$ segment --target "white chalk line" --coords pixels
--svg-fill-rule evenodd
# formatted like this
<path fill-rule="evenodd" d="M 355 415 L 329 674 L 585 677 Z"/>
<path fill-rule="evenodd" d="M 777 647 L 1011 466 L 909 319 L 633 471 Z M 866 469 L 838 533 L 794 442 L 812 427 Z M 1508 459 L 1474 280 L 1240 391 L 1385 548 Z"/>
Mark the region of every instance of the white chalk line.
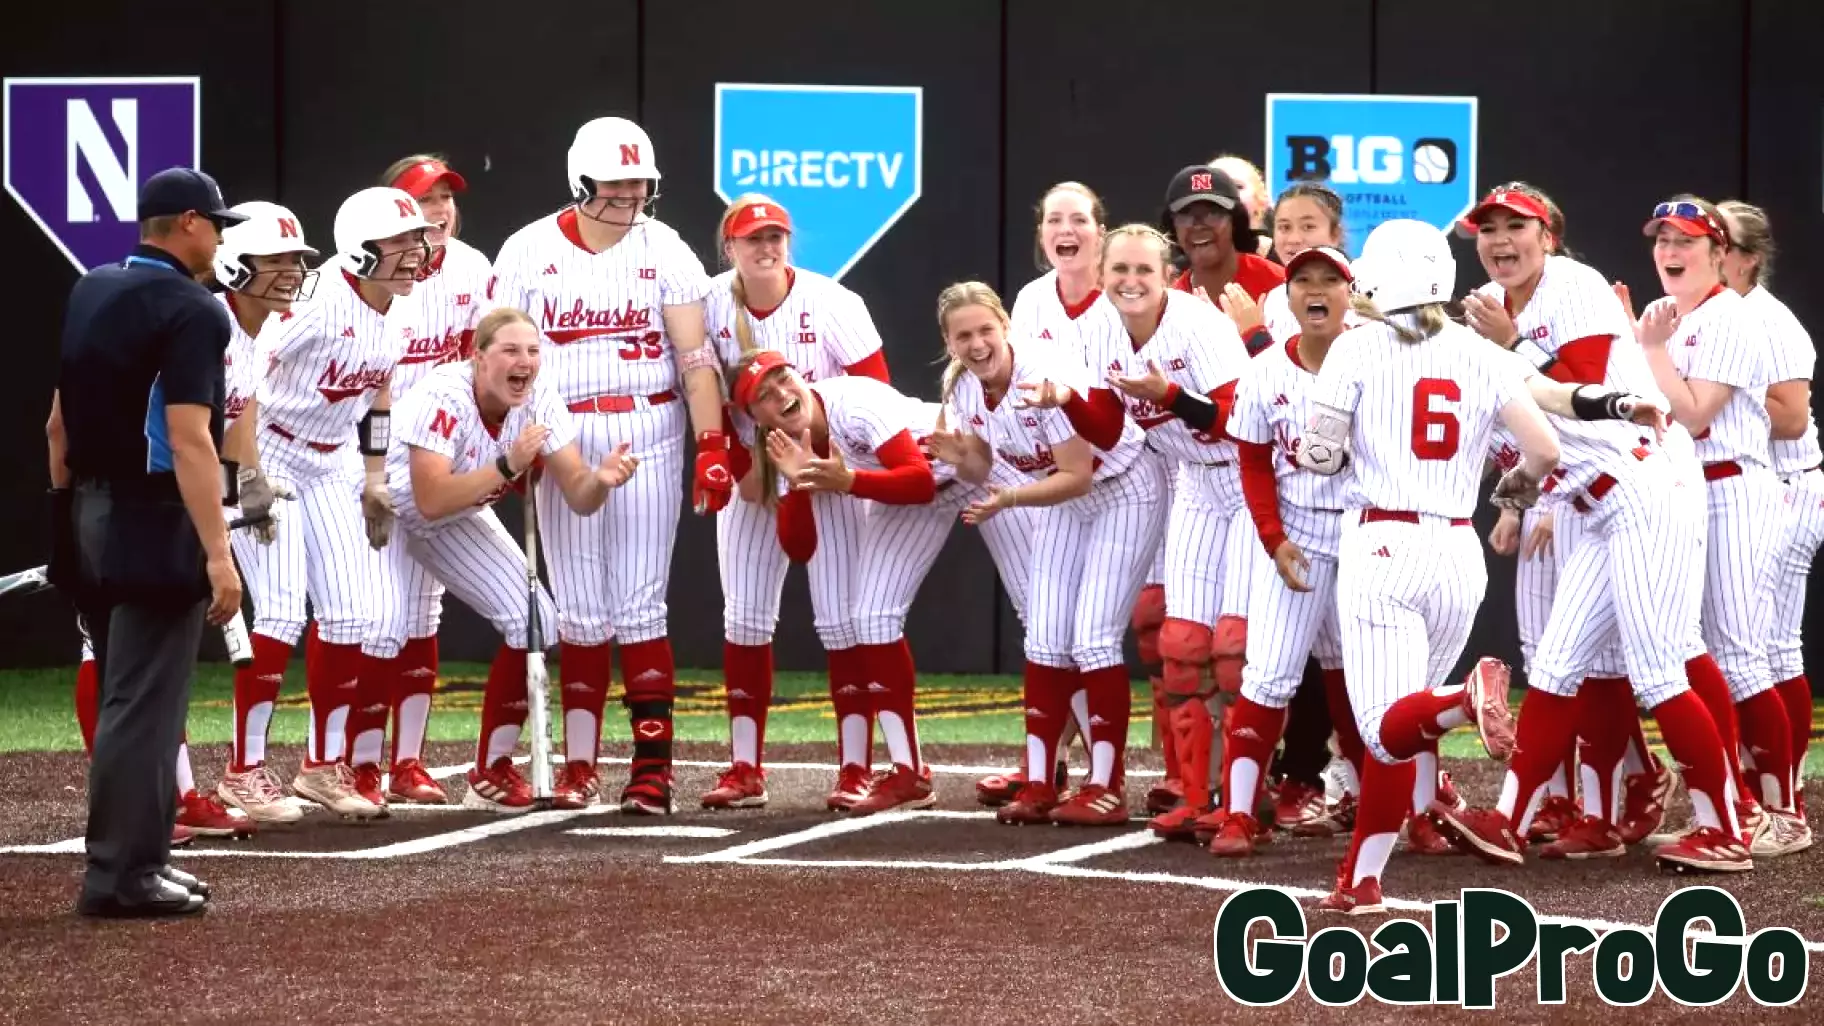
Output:
<path fill-rule="evenodd" d="M 987 766 L 926 763 L 935 775 L 956 775 L 976 777 L 1006 773 L 1013 767 L 1009 764 Z M 766 761 L 765 767 L 768 771 L 779 770 L 821 771 L 834 774 L 841 768 L 834 763 Z M 466 773 L 475 764 L 467 762 L 458 765 L 427 767 L 429 776 L 440 780 Z M 674 760 L 672 765 L 679 767 L 725 770 L 729 765 L 728 761 Z M 1162 770 L 1148 769 L 1128 769 L 1125 775 L 1131 778 L 1156 778 L 1164 775 Z M 599 765 L 629 765 L 632 759 L 624 757 L 602 757 L 597 760 Z M 530 757 L 522 755 L 514 758 L 515 765 L 526 765 Z"/>
<path fill-rule="evenodd" d="M 606 837 L 611 838 L 628 837 L 691 838 L 718 839 L 739 832 L 728 828 L 680 825 L 675 826 L 656 826 L 577 828 L 564 831 L 569 835 L 587 837 Z"/>

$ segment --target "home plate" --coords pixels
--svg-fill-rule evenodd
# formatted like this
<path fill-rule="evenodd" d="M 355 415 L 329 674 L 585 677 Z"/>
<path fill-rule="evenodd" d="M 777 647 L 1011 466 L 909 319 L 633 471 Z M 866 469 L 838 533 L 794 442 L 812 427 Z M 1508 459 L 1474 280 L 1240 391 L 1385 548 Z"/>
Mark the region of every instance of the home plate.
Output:
<path fill-rule="evenodd" d="M 716 827 L 679 825 L 678 826 L 629 826 L 573 829 L 565 832 L 571 835 L 594 837 L 659 837 L 682 838 L 721 838 L 738 832 L 732 829 Z"/>

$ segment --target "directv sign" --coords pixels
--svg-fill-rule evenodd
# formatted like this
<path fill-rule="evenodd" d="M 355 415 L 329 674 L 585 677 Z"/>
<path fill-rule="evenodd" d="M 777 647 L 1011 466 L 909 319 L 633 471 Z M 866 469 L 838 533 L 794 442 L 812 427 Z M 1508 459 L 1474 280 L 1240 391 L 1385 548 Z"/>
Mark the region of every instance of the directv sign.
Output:
<path fill-rule="evenodd" d="M 1323 180 L 1344 198 L 1344 228 L 1349 255 L 1354 257 L 1373 228 L 1392 219 L 1416 219 L 1446 231 L 1472 208 L 1476 198 L 1477 99 L 1473 97 L 1436 97 L 1314 94 L 1269 94 L 1267 98 L 1266 180 L 1275 197 L 1297 180 Z"/>
<path fill-rule="evenodd" d="M 170 167 L 200 168 L 200 79 L 196 78 L 9 78 L 4 80 L 4 180 L 7 191 L 80 272 L 124 258 L 138 241 L 137 197 L 140 185 L 155 173 Z"/>
<path fill-rule="evenodd" d="M 725 204 L 746 193 L 763 193 L 786 207 L 793 220 L 792 259 L 795 264 L 840 280 L 922 195 L 922 88 L 721 83 L 716 86 L 714 189 Z"/>

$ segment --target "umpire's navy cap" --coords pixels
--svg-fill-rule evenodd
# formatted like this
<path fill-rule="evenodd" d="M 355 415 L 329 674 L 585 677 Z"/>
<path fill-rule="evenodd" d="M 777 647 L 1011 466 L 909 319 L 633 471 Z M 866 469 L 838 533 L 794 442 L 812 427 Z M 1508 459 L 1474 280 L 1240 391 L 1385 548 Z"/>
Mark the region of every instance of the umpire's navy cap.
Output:
<path fill-rule="evenodd" d="M 248 217 L 229 210 L 216 181 L 206 173 L 185 167 L 174 167 L 158 172 L 145 181 L 139 192 L 137 215 L 140 220 L 163 216 L 174 216 L 193 211 L 210 220 L 220 228 L 244 222 Z"/>

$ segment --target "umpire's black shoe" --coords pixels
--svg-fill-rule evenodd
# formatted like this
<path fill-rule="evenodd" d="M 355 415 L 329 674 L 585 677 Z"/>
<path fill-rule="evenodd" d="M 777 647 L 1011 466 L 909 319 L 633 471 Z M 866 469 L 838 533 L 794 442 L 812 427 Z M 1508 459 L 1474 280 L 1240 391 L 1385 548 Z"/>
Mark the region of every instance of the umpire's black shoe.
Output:
<path fill-rule="evenodd" d="M 192 915 L 204 911 L 207 903 L 203 897 L 155 875 L 152 888 L 143 895 L 128 899 L 113 895 L 96 895 L 84 892 L 78 901 L 77 910 L 81 915 L 97 918 L 116 919 L 172 917 Z"/>
<path fill-rule="evenodd" d="M 211 895 L 211 889 L 209 884 L 195 876 L 167 864 L 158 873 L 164 880 L 184 888 L 193 894 L 208 899 Z"/>

